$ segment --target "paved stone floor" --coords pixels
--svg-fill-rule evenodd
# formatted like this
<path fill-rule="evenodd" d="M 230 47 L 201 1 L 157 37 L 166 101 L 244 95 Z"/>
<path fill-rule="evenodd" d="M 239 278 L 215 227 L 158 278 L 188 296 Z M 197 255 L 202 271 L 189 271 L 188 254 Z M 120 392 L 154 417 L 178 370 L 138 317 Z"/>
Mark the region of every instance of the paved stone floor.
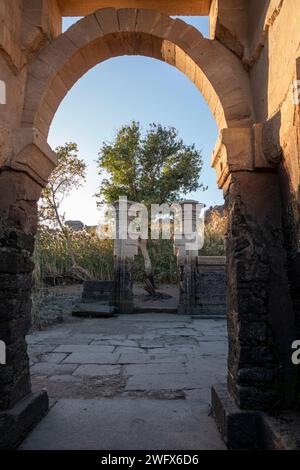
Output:
<path fill-rule="evenodd" d="M 65 322 L 28 336 L 33 389 L 47 388 L 51 402 L 51 411 L 20 446 L 24 449 L 173 449 L 224 449 L 210 411 L 210 385 L 225 381 L 227 348 L 225 320 L 199 320 L 184 316 L 165 314 L 142 314 L 105 319 L 78 319 L 67 317 Z"/>

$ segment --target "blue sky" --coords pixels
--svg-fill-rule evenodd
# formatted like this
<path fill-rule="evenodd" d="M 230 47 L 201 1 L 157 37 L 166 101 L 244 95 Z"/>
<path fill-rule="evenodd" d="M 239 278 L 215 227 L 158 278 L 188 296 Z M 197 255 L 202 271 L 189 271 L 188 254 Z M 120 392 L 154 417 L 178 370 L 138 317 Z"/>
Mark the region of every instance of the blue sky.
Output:
<path fill-rule="evenodd" d="M 210 205 L 223 204 L 222 192 L 217 189 L 215 172 L 210 166 L 210 159 L 217 137 L 217 127 L 213 117 L 201 94 L 187 77 L 175 68 L 157 60 L 143 57 L 130 56 L 115 58 L 100 64 L 91 70 L 75 84 L 59 107 L 50 129 L 49 142 L 53 148 L 71 141 L 78 143 L 80 157 L 84 159 L 88 166 L 87 182 L 83 187 L 71 193 L 62 207 L 67 219 L 78 219 L 89 225 L 95 225 L 100 217 L 96 207 L 96 200 L 93 196 L 101 184 L 101 178 L 97 173 L 96 160 L 99 149 L 103 141 L 112 139 L 116 130 L 125 123 L 137 119 L 145 129 L 152 121 L 176 127 L 186 144 L 195 143 L 197 148 L 203 151 L 204 169 L 201 175 L 201 180 L 209 189 L 204 192 L 191 193 L 188 197 Z M 208 19 L 201 17 L 182 18 L 197 27 L 204 35 L 208 37 Z M 64 30 L 77 20 L 76 18 L 64 18 Z"/>

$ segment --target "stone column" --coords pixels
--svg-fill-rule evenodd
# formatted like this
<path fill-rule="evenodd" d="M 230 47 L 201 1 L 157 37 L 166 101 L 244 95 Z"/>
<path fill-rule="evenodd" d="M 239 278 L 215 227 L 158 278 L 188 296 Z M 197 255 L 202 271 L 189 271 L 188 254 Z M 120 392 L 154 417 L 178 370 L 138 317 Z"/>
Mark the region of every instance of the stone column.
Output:
<path fill-rule="evenodd" d="M 134 306 L 133 303 L 133 287 L 132 266 L 134 258 L 138 253 L 138 240 L 131 240 L 128 236 L 128 232 L 126 227 L 126 239 L 121 239 L 121 234 L 122 228 L 120 228 L 120 220 L 127 221 L 127 226 L 132 221 L 133 217 L 129 217 L 128 210 L 133 203 L 129 201 L 122 208 L 117 201 L 114 205 L 116 210 L 116 232 L 117 238 L 114 245 L 114 262 L 115 278 L 114 301 L 114 305 L 117 307 L 120 314 L 129 314 L 133 313 Z"/>
<path fill-rule="evenodd" d="M 234 421 L 228 419 L 228 413 L 238 413 L 238 409 L 247 410 L 259 410 L 290 409 L 295 405 L 297 372 L 291 361 L 291 345 L 295 337 L 295 321 L 286 269 L 286 254 L 283 240 L 281 202 L 276 162 L 270 161 L 262 150 L 262 125 L 249 129 L 225 129 L 213 158 L 213 165 L 217 171 L 219 186 L 224 189 L 226 213 L 228 218 L 227 245 L 228 332 L 229 339 L 228 378 L 227 387 L 213 387 L 213 407 L 215 415 L 223 433 L 228 436 L 238 430 L 227 430 Z M 237 408 L 232 407 L 232 401 Z"/>
<path fill-rule="evenodd" d="M 184 232 L 182 235 L 182 239 L 178 239 L 174 238 L 174 253 L 177 258 L 177 262 L 180 272 L 180 283 L 179 298 L 178 313 L 190 315 L 191 314 L 196 313 L 196 270 L 198 250 L 191 250 L 187 249 L 187 243 L 191 243 L 192 239 L 188 236 L 192 235 Z M 182 211 L 182 230 L 183 230 L 185 218 L 187 219 L 193 232 L 195 233 L 197 225 L 196 216 L 197 218 L 196 207 L 199 202 L 192 200 L 185 200 L 180 203 Z M 185 208 L 190 205 L 192 210 L 190 214 L 185 213 Z"/>
<path fill-rule="evenodd" d="M 115 274 L 114 305 L 118 308 L 118 313 L 123 314 L 129 314 L 133 313 L 133 284 L 132 269 L 133 257 L 129 256 L 128 255 L 128 244 L 124 243 L 124 241 L 116 241 L 115 248 L 115 260 L 114 264 Z M 127 255 L 120 255 L 120 252 L 127 252 Z"/>
<path fill-rule="evenodd" d="M 29 135 L 38 137 L 33 130 L 25 130 L 26 139 L 21 140 L 21 132 L 16 132 L 14 140 L 14 149 L 18 148 L 21 153 L 16 153 L 10 164 L 0 170 L 0 340 L 5 343 L 6 353 L 6 364 L 0 365 L 0 449 L 7 449 L 14 448 L 29 430 L 38 422 L 48 409 L 48 397 L 46 391 L 32 395 L 29 368 L 29 362 L 25 337 L 29 330 L 31 319 L 31 295 L 32 281 L 34 238 L 37 226 L 37 202 L 43 186 L 47 182 L 43 178 L 43 162 L 45 172 L 50 158 L 56 159 L 45 143 L 44 147 L 49 152 L 45 155 L 35 139 L 35 145 Z M 32 161 L 31 168 L 27 169 L 26 164 L 30 155 L 41 158 Z"/>

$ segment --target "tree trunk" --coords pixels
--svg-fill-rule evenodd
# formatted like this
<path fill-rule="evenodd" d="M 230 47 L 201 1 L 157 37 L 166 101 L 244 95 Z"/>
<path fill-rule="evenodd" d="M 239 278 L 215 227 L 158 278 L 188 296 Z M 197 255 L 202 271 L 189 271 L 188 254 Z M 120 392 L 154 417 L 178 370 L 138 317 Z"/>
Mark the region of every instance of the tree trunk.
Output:
<path fill-rule="evenodd" d="M 55 211 L 56 217 L 57 222 L 66 240 L 68 250 L 72 263 L 71 273 L 78 279 L 81 281 L 90 280 L 92 280 L 92 278 L 88 271 L 83 268 L 77 264 L 75 255 L 69 233 L 69 228 L 64 225 L 62 221 L 58 212 L 56 202 L 55 204 L 55 200 L 53 197 L 53 206 Z"/>
<path fill-rule="evenodd" d="M 146 283 L 145 288 L 150 294 L 154 296 L 156 295 L 153 271 L 152 263 L 148 252 L 147 245 L 147 240 L 142 239 L 140 240 L 139 241 L 139 246 L 144 259 L 145 271 L 146 276 L 145 285 Z"/>

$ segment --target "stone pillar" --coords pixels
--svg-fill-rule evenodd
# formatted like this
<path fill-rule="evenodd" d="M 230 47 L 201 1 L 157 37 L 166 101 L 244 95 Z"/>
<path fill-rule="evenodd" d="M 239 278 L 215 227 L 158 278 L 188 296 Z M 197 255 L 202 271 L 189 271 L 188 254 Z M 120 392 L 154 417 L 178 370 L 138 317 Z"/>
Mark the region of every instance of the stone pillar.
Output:
<path fill-rule="evenodd" d="M 261 149 L 262 125 L 249 129 L 225 129 L 222 134 L 220 143 L 213 157 L 213 165 L 217 171 L 219 186 L 224 189 L 226 213 L 228 218 L 227 245 L 228 332 L 229 340 L 228 375 L 227 387 L 213 386 L 213 407 L 216 418 L 224 436 L 238 435 L 238 429 L 229 429 L 236 421 L 228 419 L 228 414 L 237 414 L 239 410 L 259 410 L 290 409 L 295 405 L 297 372 L 291 361 L 291 346 L 295 336 L 295 321 L 286 268 L 286 253 L 284 247 L 282 224 L 281 199 L 276 163 L 269 161 Z"/>
<path fill-rule="evenodd" d="M 244 409 L 264 409 L 268 410 L 278 407 L 282 409 L 293 407 L 295 400 L 296 370 L 291 361 L 291 346 L 295 336 L 295 328 L 294 315 L 286 270 L 286 255 L 283 245 L 283 236 L 281 224 L 281 206 L 278 178 L 277 173 L 236 172 L 232 177 L 225 199 L 228 218 L 227 251 L 228 313 L 229 352 L 228 369 L 228 387 L 238 406 Z"/>
<path fill-rule="evenodd" d="M 47 163 L 52 159 L 52 169 L 54 165 L 55 157 L 46 144 L 42 144 L 34 130 L 27 129 L 24 133 L 20 131 L 16 132 L 14 138 L 14 150 L 19 149 L 10 163 L 0 170 L 0 340 L 5 343 L 6 351 L 6 364 L 0 366 L 0 449 L 7 449 L 14 448 L 32 427 L 38 422 L 48 409 L 48 397 L 46 391 L 32 395 L 29 368 L 29 362 L 25 337 L 29 330 L 31 319 L 31 295 L 32 281 L 34 238 L 37 226 L 37 202 L 43 186 L 46 182 Z M 30 154 L 34 158 L 29 169 L 26 165 Z M 43 154 L 42 148 L 48 153 Z"/>
<path fill-rule="evenodd" d="M 179 298 L 178 313 L 190 315 L 191 314 L 196 313 L 196 270 L 198 250 L 191 250 L 187 249 L 187 243 L 191 243 L 190 233 L 182 233 L 182 239 L 178 239 L 174 238 L 174 253 L 177 258 L 177 262 L 180 272 L 180 283 Z M 196 208 L 198 201 L 186 200 L 180 203 L 182 211 L 182 230 L 183 232 L 185 218 L 189 218 L 188 222 L 189 222 L 193 232 L 196 233 L 197 223 L 196 219 L 197 215 Z M 190 205 L 192 210 L 190 214 L 185 213 L 185 208 Z"/>
<path fill-rule="evenodd" d="M 15 447 L 21 439 L 40 419 L 48 409 L 48 398 L 46 392 L 33 395 L 31 389 L 28 357 L 25 336 L 28 332 L 31 320 L 31 295 L 33 262 L 32 257 L 37 219 L 36 215 L 37 211 L 36 201 L 41 188 L 36 185 L 26 174 L 19 173 L 12 171 L 1 171 L 0 176 L 0 339 L 6 344 L 6 365 L 0 365 L 0 449 L 7 449 Z"/>
<path fill-rule="evenodd" d="M 114 253 L 115 259 L 114 265 L 115 275 L 115 279 L 114 298 L 113 303 L 117 308 L 119 314 L 129 314 L 133 313 L 133 289 L 132 266 L 134 256 L 132 257 L 128 255 L 128 244 L 124 243 L 124 241 L 116 241 Z M 127 253 L 122 255 L 121 256 L 120 252 Z"/>
<path fill-rule="evenodd" d="M 120 314 L 129 314 L 133 313 L 134 306 L 133 303 L 133 287 L 132 266 L 134 258 L 138 253 L 138 241 L 129 238 L 127 228 L 126 229 L 126 239 L 120 239 L 121 235 L 120 220 L 127 221 L 127 226 L 132 221 L 133 217 L 129 217 L 128 210 L 133 203 L 129 201 L 122 208 L 118 202 L 114 204 L 116 212 L 116 233 L 117 237 L 115 241 L 114 250 L 115 289 L 114 290 L 114 305 L 117 307 Z"/>

